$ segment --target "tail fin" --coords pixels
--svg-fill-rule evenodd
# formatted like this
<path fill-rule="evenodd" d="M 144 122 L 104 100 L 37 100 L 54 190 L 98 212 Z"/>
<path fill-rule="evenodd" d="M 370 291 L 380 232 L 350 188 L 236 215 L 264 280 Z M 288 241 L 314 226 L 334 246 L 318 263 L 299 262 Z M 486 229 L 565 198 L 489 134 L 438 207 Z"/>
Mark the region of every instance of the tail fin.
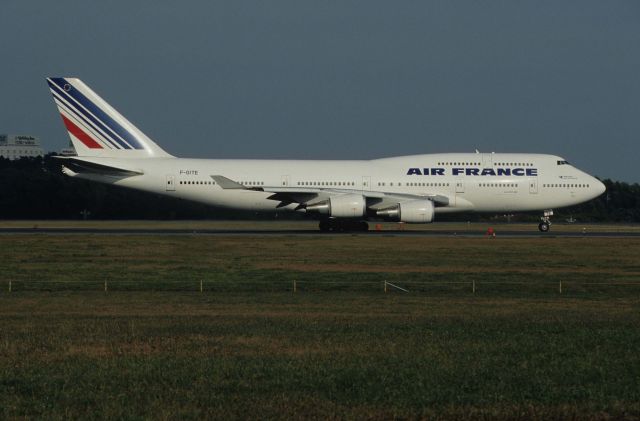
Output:
<path fill-rule="evenodd" d="M 155 157 L 171 157 L 136 127 L 80 80 L 75 78 L 63 78 L 53 77 L 47 79 L 48 84 L 78 156 L 95 157 L 132 158 Z"/>

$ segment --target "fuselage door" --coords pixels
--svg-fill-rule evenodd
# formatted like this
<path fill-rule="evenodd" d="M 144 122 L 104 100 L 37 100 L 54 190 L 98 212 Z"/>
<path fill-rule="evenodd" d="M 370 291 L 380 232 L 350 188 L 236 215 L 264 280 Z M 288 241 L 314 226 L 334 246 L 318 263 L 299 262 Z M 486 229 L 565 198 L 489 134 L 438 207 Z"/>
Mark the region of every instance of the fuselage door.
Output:
<path fill-rule="evenodd" d="M 529 190 L 530 194 L 537 194 L 538 192 L 538 182 L 537 178 L 530 178 L 529 181 Z"/>
<path fill-rule="evenodd" d="M 363 176 L 362 179 L 362 190 L 368 191 L 371 190 L 371 177 L 369 176 Z"/>
<path fill-rule="evenodd" d="M 493 166 L 493 154 L 489 153 L 482 153 L 482 162 L 483 168 L 492 168 Z"/>
<path fill-rule="evenodd" d="M 458 195 L 460 193 L 464 193 L 464 180 L 462 179 L 457 179 L 456 182 L 455 187 L 455 191 Z"/>
<path fill-rule="evenodd" d="M 283 175 L 281 178 L 281 186 L 284 187 L 288 187 L 290 182 L 290 176 L 288 175 Z"/>
<path fill-rule="evenodd" d="M 171 175 L 167 175 L 166 178 L 166 191 L 175 191 L 175 176 Z"/>

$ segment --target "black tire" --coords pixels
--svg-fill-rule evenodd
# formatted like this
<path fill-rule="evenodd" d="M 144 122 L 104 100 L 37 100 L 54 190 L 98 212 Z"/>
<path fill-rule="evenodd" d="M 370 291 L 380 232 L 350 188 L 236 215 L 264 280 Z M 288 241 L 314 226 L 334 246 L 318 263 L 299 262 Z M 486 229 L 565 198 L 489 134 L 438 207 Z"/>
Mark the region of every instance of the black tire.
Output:
<path fill-rule="evenodd" d="M 321 232 L 343 232 L 364 231 L 368 231 L 369 227 L 368 223 L 365 221 L 339 220 L 333 219 L 326 219 L 319 222 L 319 228 Z"/>
<path fill-rule="evenodd" d="M 538 227 L 541 232 L 548 232 L 550 228 L 550 226 L 549 224 L 545 222 L 541 222 Z"/>
<path fill-rule="evenodd" d="M 329 232 L 330 230 L 330 225 L 331 225 L 328 220 L 321 220 L 319 223 L 319 228 L 321 232 Z"/>

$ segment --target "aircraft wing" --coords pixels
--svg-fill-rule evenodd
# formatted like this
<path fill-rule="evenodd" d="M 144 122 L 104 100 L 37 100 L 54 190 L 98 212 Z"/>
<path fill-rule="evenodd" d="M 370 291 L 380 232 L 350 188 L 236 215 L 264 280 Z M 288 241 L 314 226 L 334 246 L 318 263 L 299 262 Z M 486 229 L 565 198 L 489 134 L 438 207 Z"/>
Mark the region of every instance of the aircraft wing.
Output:
<path fill-rule="evenodd" d="M 269 199 L 274 200 L 278 200 L 286 204 L 295 203 L 303 204 L 325 200 L 332 196 L 336 196 L 348 194 L 362 194 L 366 199 L 368 208 L 373 209 L 381 209 L 403 202 L 415 200 L 432 200 L 436 206 L 449 206 L 449 197 L 437 194 L 428 194 L 422 195 L 416 194 L 392 193 L 377 191 L 367 191 L 348 189 L 340 189 L 330 188 L 326 189 L 314 188 L 279 187 L 275 188 L 264 187 L 262 191 L 274 193 Z"/>
<path fill-rule="evenodd" d="M 221 188 L 226 189 L 248 189 L 247 187 L 235 181 L 221 175 L 212 175 L 211 177 Z"/>
<path fill-rule="evenodd" d="M 217 182 L 223 189 L 239 189 L 259 191 L 274 193 L 268 199 L 281 202 L 277 207 L 283 207 L 292 204 L 299 204 L 301 208 L 308 203 L 321 201 L 328 199 L 332 196 L 336 196 L 348 194 L 360 194 L 366 198 L 368 208 L 373 209 L 383 209 L 401 202 L 405 202 L 415 200 L 432 200 L 436 206 L 448 206 L 450 202 L 449 197 L 438 194 L 420 194 L 390 193 L 378 191 L 367 191 L 351 189 L 322 188 L 308 187 L 248 187 L 230 179 L 220 175 L 212 175 L 211 178 Z"/>

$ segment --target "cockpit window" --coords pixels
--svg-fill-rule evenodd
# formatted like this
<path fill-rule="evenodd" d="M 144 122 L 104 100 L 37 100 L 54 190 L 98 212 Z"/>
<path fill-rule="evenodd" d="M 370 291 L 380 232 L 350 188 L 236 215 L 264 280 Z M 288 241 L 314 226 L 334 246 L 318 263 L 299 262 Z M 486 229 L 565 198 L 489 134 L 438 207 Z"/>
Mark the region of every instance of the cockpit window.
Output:
<path fill-rule="evenodd" d="M 569 165 L 569 162 L 565 160 L 558 160 L 557 163 L 557 165 Z"/>

